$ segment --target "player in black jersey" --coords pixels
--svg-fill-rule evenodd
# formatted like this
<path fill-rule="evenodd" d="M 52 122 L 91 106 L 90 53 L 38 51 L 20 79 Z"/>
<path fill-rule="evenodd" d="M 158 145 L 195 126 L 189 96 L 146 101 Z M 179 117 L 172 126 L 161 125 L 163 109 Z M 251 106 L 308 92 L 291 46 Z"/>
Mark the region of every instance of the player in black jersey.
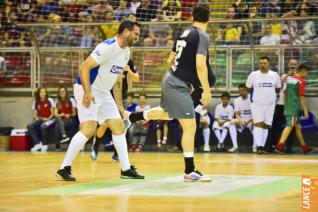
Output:
<path fill-rule="evenodd" d="M 174 46 L 168 60 L 172 64 L 170 69 L 166 74 L 162 81 L 162 88 L 161 107 L 153 108 L 144 112 L 126 113 L 126 117 L 133 123 L 140 120 L 169 120 L 173 118 L 177 118 L 183 130 L 182 143 L 185 165 L 185 172 L 184 181 L 193 181 L 210 182 L 211 178 L 202 175 L 199 171 L 195 169 L 193 158 L 194 139 L 196 128 L 196 124 L 193 100 L 190 95 L 194 87 L 202 88 L 201 99 L 201 104 L 206 108 L 212 100 L 208 77 L 208 52 L 210 41 L 209 37 L 206 31 L 208 25 L 210 14 L 209 5 L 205 4 L 197 4 L 192 11 L 193 22 L 191 27 L 187 28 L 175 42 Z"/>

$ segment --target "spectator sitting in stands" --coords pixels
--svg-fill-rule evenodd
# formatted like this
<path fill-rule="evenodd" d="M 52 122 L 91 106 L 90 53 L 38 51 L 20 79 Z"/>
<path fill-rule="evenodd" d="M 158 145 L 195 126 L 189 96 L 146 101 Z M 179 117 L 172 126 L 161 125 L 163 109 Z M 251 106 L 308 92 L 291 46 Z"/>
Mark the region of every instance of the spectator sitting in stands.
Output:
<path fill-rule="evenodd" d="M 161 24 L 159 25 L 150 25 L 149 30 L 149 37 L 145 39 L 144 40 L 144 45 L 147 46 L 172 46 L 173 44 L 173 31 L 170 25 L 168 24 Z M 164 16 L 164 14 L 162 10 L 158 10 L 157 17 L 158 18 L 151 20 L 154 21 L 161 21 L 159 22 L 165 21 Z"/>
<path fill-rule="evenodd" d="M 260 22 L 250 22 L 252 23 L 247 23 L 242 25 L 241 42 L 241 44 L 245 45 L 249 45 L 251 41 L 250 39 L 251 39 L 248 27 L 249 24 L 250 28 L 253 38 L 254 44 L 258 44 L 258 42 L 260 39 L 262 35 L 262 26 Z M 248 18 L 254 19 L 259 17 L 257 11 L 257 6 L 255 5 L 253 5 L 249 7 L 249 14 Z"/>
<path fill-rule="evenodd" d="M 222 29 L 219 34 L 217 40 L 223 44 L 224 45 L 231 45 L 238 44 L 239 40 L 240 42 L 240 37 L 242 30 L 242 29 L 241 25 L 235 25 L 231 23 L 227 23 L 229 24 L 221 24 L 220 26 Z M 235 9 L 232 7 L 231 7 L 227 9 L 227 19 L 235 19 Z M 224 41 L 222 38 L 224 34 Z"/>
<path fill-rule="evenodd" d="M 57 98 L 55 103 L 54 114 L 56 122 L 55 127 L 55 139 L 56 149 L 59 150 L 60 148 L 60 143 L 62 143 L 66 142 L 70 140 L 66 133 L 66 130 L 71 128 L 74 126 L 76 117 L 76 103 L 74 99 L 69 97 L 68 91 L 67 91 L 66 87 L 60 87 L 58 90 Z"/>
<path fill-rule="evenodd" d="M 280 37 L 282 33 L 282 26 L 281 22 L 277 21 L 273 21 L 271 24 L 271 30 L 273 35 L 278 35 Z M 269 18 L 277 19 L 279 16 L 280 11 L 273 9 L 267 14 L 266 13 L 266 17 Z"/>
<path fill-rule="evenodd" d="M 26 44 L 26 33 L 24 28 L 17 26 L 16 21 L 17 21 L 17 17 L 16 12 L 12 10 L 12 11 L 9 12 L 9 16 L 3 25 L 5 26 L 3 27 L 4 33 L 4 38 L 2 41 L 2 46 L 11 47 L 24 47 Z"/>
<path fill-rule="evenodd" d="M 108 0 L 99 0 L 99 4 L 95 5 L 92 10 L 92 12 L 93 18 L 95 22 L 104 22 L 105 20 L 105 14 L 109 12 L 113 12 L 113 7 L 110 5 Z"/>
<path fill-rule="evenodd" d="M 101 28 L 103 33 L 103 37 L 107 39 L 114 37 L 117 33 L 118 31 L 119 23 L 112 23 L 114 24 L 106 25 L 102 25 Z M 108 23 L 114 22 L 115 21 L 114 19 L 114 15 L 113 11 L 110 11 L 106 13 L 106 19 Z"/>
<path fill-rule="evenodd" d="M 181 19 L 185 21 L 187 21 L 191 20 L 191 14 L 192 8 L 200 1 L 198 0 L 182 0 L 181 13 Z"/>
<path fill-rule="evenodd" d="M 234 25 L 230 23 L 228 23 L 224 31 L 224 45 L 234 45 L 239 43 L 240 39 L 241 31 L 241 27 L 237 27 Z"/>
<path fill-rule="evenodd" d="M 155 6 L 156 5 L 151 4 L 150 0 L 141 0 L 141 4 L 138 8 L 136 12 L 137 21 L 150 21 L 155 18 L 157 9 Z"/>
<path fill-rule="evenodd" d="M 7 72 L 7 68 L 5 58 L 4 58 L 0 56 L 0 73 L 5 74 Z"/>
<path fill-rule="evenodd" d="M 133 12 L 133 14 L 136 14 L 137 10 L 140 5 L 141 4 L 139 0 L 133 0 L 129 3 L 131 4 L 131 9 Z"/>
<path fill-rule="evenodd" d="M 114 16 L 116 20 L 116 21 L 120 21 L 125 18 L 126 18 L 131 14 L 133 13 L 132 9 L 127 5 L 127 0 L 121 0 L 119 1 L 119 5 L 118 7 L 114 12 Z"/>
<path fill-rule="evenodd" d="M 34 118 L 33 122 L 27 125 L 28 133 L 31 138 L 33 144 L 35 144 L 31 150 L 33 152 L 41 150 L 42 152 L 46 152 L 48 148 L 46 133 L 48 127 L 54 123 L 53 115 L 54 101 L 50 98 L 48 97 L 47 90 L 44 88 L 39 88 L 36 93 L 35 100 L 33 103 Z"/>
<path fill-rule="evenodd" d="M 83 33 L 80 39 L 80 43 L 81 47 L 83 47 L 90 48 L 94 46 L 94 44 L 98 39 L 98 28 L 95 26 L 82 26 L 82 29 Z M 81 12 L 80 14 L 79 12 L 79 22 L 83 22 L 89 23 L 93 22 L 93 17 L 85 12 Z M 103 28 L 104 24 L 100 27 Z"/>
<path fill-rule="evenodd" d="M 302 27 L 300 35 L 301 33 L 300 39 L 305 43 L 311 43 L 317 36 L 317 34 L 315 28 L 315 24 L 312 20 L 308 20 L 300 24 L 303 28 Z M 307 17 L 308 15 L 306 10 L 301 10 L 300 15 L 302 17 Z"/>
<path fill-rule="evenodd" d="M 164 0 L 162 4 L 162 9 L 164 13 L 167 20 L 172 21 L 177 21 L 181 19 L 182 12 L 181 11 L 181 4 L 179 0 Z"/>
<path fill-rule="evenodd" d="M 131 143 L 129 146 L 129 151 L 133 151 L 137 152 L 142 151 L 143 148 L 146 141 L 146 138 L 148 130 L 148 122 L 150 121 L 142 121 L 144 120 L 136 122 L 133 126 L 133 138 Z M 139 104 L 136 108 L 136 112 L 140 112 L 143 111 L 148 110 L 151 108 L 148 104 L 147 106 L 147 96 L 144 94 L 140 94 L 139 97 Z"/>
<path fill-rule="evenodd" d="M 237 0 L 232 6 L 235 10 L 235 19 L 237 19 L 248 18 L 249 16 L 249 7 L 250 5 L 245 2 L 240 1 L 242 0 Z"/>
<path fill-rule="evenodd" d="M 270 24 L 269 24 L 265 26 L 265 34 L 260 40 L 260 44 L 263 45 L 273 45 L 273 46 L 281 44 L 280 43 L 280 37 L 277 35 L 273 35 L 272 32 L 272 28 Z"/>
<path fill-rule="evenodd" d="M 284 23 L 282 26 L 282 32 L 280 40 L 280 44 L 303 44 L 303 42 L 300 37 L 299 38 L 298 31 L 297 22 L 294 20 L 289 20 L 285 22 Z M 291 11 L 288 13 L 283 15 L 282 17 L 286 17 L 293 18 L 297 14 L 296 11 Z"/>
<path fill-rule="evenodd" d="M 18 1 L 17 7 L 18 17 L 18 21 L 21 22 L 26 22 L 35 10 L 37 2 L 35 1 L 37 0 L 21 0 L 23 1 Z"/>
<path fill-rule="evenodd" d="M 128 93 L 127 96 L 127 111 L 131 112 L 135 112 L 136 111 L 136 107 L 139 105 L 133 102 L 134 98 L 134 94 L 132 93 Z"/>

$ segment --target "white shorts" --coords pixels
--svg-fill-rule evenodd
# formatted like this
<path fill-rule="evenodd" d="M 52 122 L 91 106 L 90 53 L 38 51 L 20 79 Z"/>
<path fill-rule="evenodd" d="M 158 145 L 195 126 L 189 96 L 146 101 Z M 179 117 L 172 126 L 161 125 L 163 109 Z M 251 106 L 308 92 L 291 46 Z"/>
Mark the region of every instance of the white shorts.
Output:
<path fill-rule="evenodd" d="M 95 103 L 91 102 L 90 106 L 86 109 L 82 104 L 83 96 L 84 92 L 82 86 L 76 83 L 74 85 L 74 95 L 77 105 L 79 121 L 81 122 L 88 121 L 96 121 L 100 124 L 104 122 L 109 119 L 116 119 L 121 118 L 121 117 L 116 104 L 110 92 L 111 91 L 102 92 L 92 88 L 92 93 L 95 99 Z"/>
<path fill-rule="evenodd" d="M 251 122 L 249 123 L 245 126 L 239 125 L 238 124 L 237 129 L 240 133 L 244 131 L 242 130 L 249 129 L 251 133 L 253 129 L 253 123 Z"/>
<path fill-rule="evenodd" d="M 225 128 L 230 126 L 230 121 L 225 122 L 221 127 L 218 122 L 219 121 L 214 121 L 212 128 L 214 130 L 221 130 L 225 129 Z"/>
<path fill-rule="evenodd" d="M 271 126 L 272 124 L 275 108 L 275 104 L 269 105 L 261 105 L 254 103 L 252 103 L 251 106 L 251 110 L 254 124 L 256 123 L 263 122 L 266 124 Z"/>

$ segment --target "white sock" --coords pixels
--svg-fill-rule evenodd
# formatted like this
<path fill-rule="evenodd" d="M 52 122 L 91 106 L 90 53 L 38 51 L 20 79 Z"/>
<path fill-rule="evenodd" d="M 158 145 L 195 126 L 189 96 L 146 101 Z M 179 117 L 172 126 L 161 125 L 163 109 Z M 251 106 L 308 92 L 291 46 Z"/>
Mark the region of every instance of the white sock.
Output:
<path fill-rule="evenodd" d="M 112 135 L 113 142 L 118 154 L 119 159 L 122 171 L 126 171 L 126 170 L 130 169 L 130 165 L 128 156 L 127 143 L 126 139 L 125 134 L 121 134 L 123 135 Z"/>
<path fill-rule="evenodd" d="M 194 156 L 193 152 L 183 152 L 184 158 L 193 158 L 193 154 Z"/>
<path fill-rule="evenodd" d="M 255 143 L 257 147 L 262 147 L 263 130 L 263 128 L 255 127 L 254 127 L 253 134 L 254 143 Z"/>
<path fill-rule="evenodd" d="M 223 129 L 222 132 L 221 136 L 221 140 L 220 143 L 224 143 L 224 141 L 227 135 L 228 131 L 227 129 Z"/>
<path fill-rule="evenodd" d="M 67 151 L 63 162 L 60 168 L 62 169 L 66 166 L 71 166 L 73 161 L 81 149 L 85 144 L 88 140 L 84 134 L 80 131 L 73 136 Z"/>
<path fill-rule="evenodd" d="M 230 125 L 229 128 L 229 130 L 231 138 L 233 145 L 234 148 L 238 148 L 237 139 L 237 131 L 235 126 L 234 125 Z"/>
<path fill-rule="evenodd" d="M 216 129 L 215 131 L 214 129 L 214 132 L 217 138 L 219 143 L 221 142 L 221 135 L 220 130 Z"/>
<path fill-rule="evenodd" d="M 262 146 L 265 147 L 266 142 L 268 134 L 268 129 L 263 129 L 262 142 Z"/>
<path fill-rule="evenodd" d="M 204 144 L 204 145 L 208 146 L 206 145 L 209 145 L 210 135 L 210 128 L 206 128 L 204 129 L 203 130 Z"/>

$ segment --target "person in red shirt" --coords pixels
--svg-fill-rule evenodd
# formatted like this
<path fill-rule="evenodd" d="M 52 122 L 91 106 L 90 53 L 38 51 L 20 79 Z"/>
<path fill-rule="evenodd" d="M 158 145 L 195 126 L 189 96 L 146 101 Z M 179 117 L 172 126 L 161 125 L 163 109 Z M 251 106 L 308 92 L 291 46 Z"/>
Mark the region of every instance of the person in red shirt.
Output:
<path fill-rule="evenodd" d="M 67 138 L 66 129 L 68 129 L 75 125 L 76 109 L 76 103 L 74 99 L 69 97 L 68 91 L 67 91 L 66 87 L 60 87 L 58 90 L 57 98 L 55 103 L 54 114 L 56 120 L 55 129 L 55 137 L 56 149 L 59 150 L 60 148 L 60 143 L 63 143 L 69 141 L 70 139 L 68 136 Z"/>
<path fill-rule="evenodd" d="M 48 148 L 46 136 L 46 132 L 48 127 L 54 123 L 53 112 L 54 105 L 54 101 L 50 98 L 48 96 L 46 88 L 39 88 L 36 93 L 35 97 L 35 101 L 33 102 L 34 120 L 33 122 L 27 125 L 28 133 L 34 145 L 32 149 L 30 150 L 33 152 L 41 150 L 42 152 L 46 152 Z"/>

